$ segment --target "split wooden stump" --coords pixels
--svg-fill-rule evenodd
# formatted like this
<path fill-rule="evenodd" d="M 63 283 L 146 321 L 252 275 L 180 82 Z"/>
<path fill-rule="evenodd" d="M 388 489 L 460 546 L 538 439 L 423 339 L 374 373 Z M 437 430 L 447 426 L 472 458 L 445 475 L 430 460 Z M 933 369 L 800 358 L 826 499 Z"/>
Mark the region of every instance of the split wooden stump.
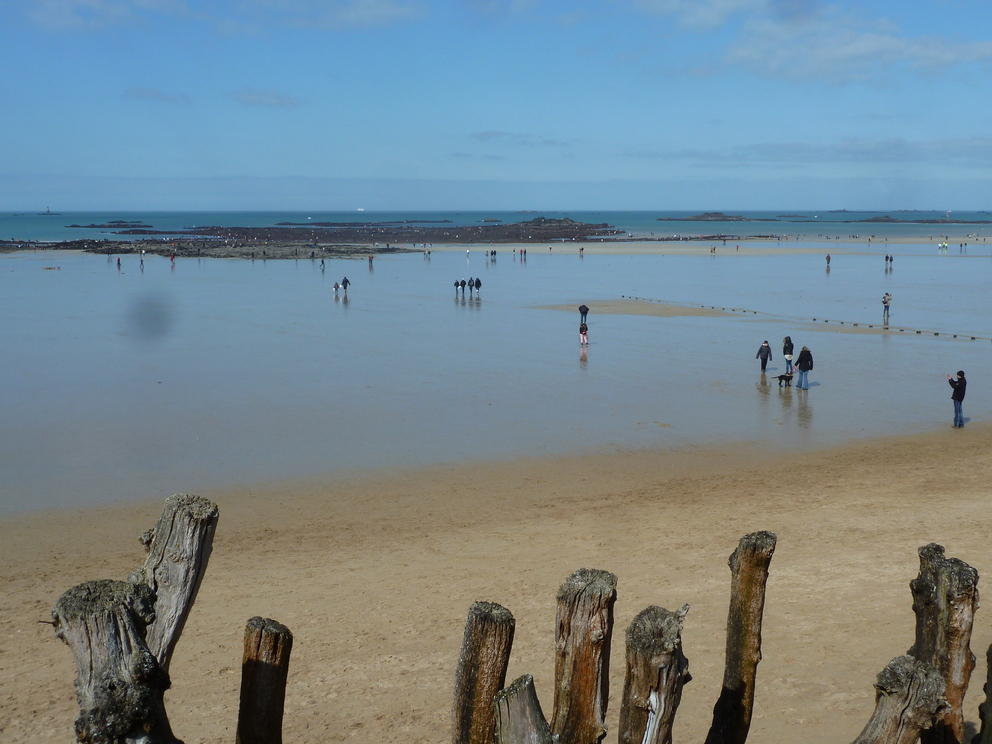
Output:
<path fill-rule="evenodd" d="M 141 537 L 149 552 L 145 564 L 122 581 L 105 580 L 84 583 L 65 592 L 51 611 L 56 635 L 71 648 L 77 665 L 76 693 L 81 712 L 75 723 L 77 741 L 95 744 L 118 744 L 122 742 L 148 744 L 176 744 L 164 706 L 164 692 L 170 687 L 168 664 L 198 591 L 207 564 L 218 517 L 217 505 L 195 495 L 179 494 L 168 498 L 156 527 Z"/>
<path fill-rule="evenodd" d="M 651 606 L 641 611 L 634 619 L 626 631 L 626 674 L 619 721 L 619 744 L 666 744 L 671 741 L 673 723 L 681 698 L 683 685 L 691 679 L 688 670 L 688 661 L 683 653 L 681 635 L 684 618 L 690 606 L 685 604 L 678 612 L 670 612 L 658 606 Z"/>
<path fill-rule="evenodd" d="M 56 636 L 68 645 L 73 653 L 77 670 L 75 685 L 79 714 L 74 725 L 77 741 L 94 744 L 145 743 L 150 744 L 182 744 L 173 735 L 164 704 L 164 694 L 170 685 L 169 676 L 145 644 L 145 629 L 154 617 L 155 593 L 146 586 L 111 580 L 85 582 L 65 592 L 55 604 L 52 613 Z"/>

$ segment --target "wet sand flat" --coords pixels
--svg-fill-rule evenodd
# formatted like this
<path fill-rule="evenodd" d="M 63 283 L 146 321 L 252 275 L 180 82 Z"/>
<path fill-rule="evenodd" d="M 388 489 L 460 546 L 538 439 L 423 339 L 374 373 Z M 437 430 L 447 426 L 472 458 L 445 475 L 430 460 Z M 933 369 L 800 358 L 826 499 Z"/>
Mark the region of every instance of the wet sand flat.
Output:
<path fill-rule="evenodd" d="M 243 624 L 252 615 L 271 617 L 289 626 L 295 636 L 286 703 L 286 741 L 446 742 L 453 675 L 467 609 L 474 600 L 497 601 L 512 610 L 518 623 L 508 678 L 532 672 L 546 715 L 552 709 L 554 596 L 561 582 L 578 567 L 606 568 L 619 576 L 606 741 L 614 741 L 623 679 L 623 629 L 647 605 L 690 606 L 683 637 L 693 680 L 686 686 L 674 734 L 678 741 L 702 741 L 721 684 L 729 583 L 728 557 L 743 534 L 767 528 L 779 536 L 768 585 L 763 646 L 750 742 L 847 742 L 856 737 L 873 710 L 875 674 L 912 644 L 914 619 L 908 584 L 918 573 L 917 548 L 933 540 L 986 575 L 992 568 L 987 536 L 988 485 L 992 476 L 992 429 L 981 425 L 955 431 L 948 428 L 906 437 L 876 438 L 835 448 L 771 454 L 748 444 L 678 451 L 576 456 L 354 473 L 329 480 L 288 481 L 201 492 L 219 502 L 221 517 L 209 570 L 172 664 L 173 687 L 166 700 L 175 734 L 186 741 L 229 742 L 235 737 Z M 83 580 L 122 577 L 144 559 L 137 536 L 154 523 L 162 505 L 157 501 L 71 511 L 29 513 L 0 519 L 0 728 L 4 742 L 71 741 L 74 707 L 72 655 L 43 622 L 60 593 Z M 992 630 L 986 611 L 978 611 L 972 646 L 978 661 L 965 706 L 966 721 L 975 726 Z"/>

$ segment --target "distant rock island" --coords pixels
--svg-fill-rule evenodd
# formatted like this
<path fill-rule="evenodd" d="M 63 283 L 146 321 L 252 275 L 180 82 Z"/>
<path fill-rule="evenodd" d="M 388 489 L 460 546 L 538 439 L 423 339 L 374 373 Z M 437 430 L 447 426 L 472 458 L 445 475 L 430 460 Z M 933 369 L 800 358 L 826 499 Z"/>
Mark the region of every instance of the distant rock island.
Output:
<path fill-rule="evenodd" d="M 104 229 L 116 230 L 129 229 L 150 229 L 154 226 L 143 224 L 137 221 L 114 220 L 101 224 L 95 224 L 83 225 L 75 224 L 67 225 L 66 228 Z"/>
<path fill-rule="evenodd" d="M 663 217 L 657 218 L 657 221 L 684 221 L 697 222 L 701 221 L 722 222 L 751 222 L 755 220 L 739 215 L 730 215 L 720 212 L 708 212 L 688 217 Z M 763 221 L 776 221 L 774 220 L 760 220 Z"/>
<path fill-rule="evenodd" d="M 933 224 L 937 225 L 954 224 L 992 224 L 992 220 L 981 220 L 973 221 L 952 219 L 947 217 L 943 218 L 921 219 L 897 219 L 893 218 L 889 215 L 883 215 L 861 220 L 852 221 L 850 222 L 865 223 L 902 224 Z"/>

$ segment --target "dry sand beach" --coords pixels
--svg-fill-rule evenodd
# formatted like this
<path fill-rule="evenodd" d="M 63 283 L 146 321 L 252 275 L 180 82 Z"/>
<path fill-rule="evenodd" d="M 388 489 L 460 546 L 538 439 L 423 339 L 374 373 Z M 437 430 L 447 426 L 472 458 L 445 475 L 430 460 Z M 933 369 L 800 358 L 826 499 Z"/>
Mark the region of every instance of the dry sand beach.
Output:
<path fill-rule="evenodd" d="M 969 425 L 965 431 L 940 428 L 928 434 L 872 440 L 827 450 L 769 454 L 748 446 L 692 451 L 555 458 L 353 474 L 322 481 L 270 483 L 202 493 L 220 504 L 221 518 L 207 575 L 172 664 L 173 688 L 165 698 L 175 733 L 187 742 L 233 742 L 237 714 L 242 632 L 247 618 L 259 614 L 287 624 L 295 635 L 286 703 L 286 741 L 447 742 L 452 681 L 466 612 L 474 599 L 500 602 L 516 616 L 516 635 L 508 679 L 532 672 L 547 715 L 552 707 L 554 595 L 561 582 L 578 567 L 606 568 L 619 576 L 607 741 L 615 741 L 623 670 L 623 631 L 637 612 L 653 603 L 672 609 L 690 603 L 683 638 L 693 680 L 687 685 L 675 728 L 675 741 L 702 741 L 720 688 L 730 574 L 725 562 L 743 534 L 764 528 L 778 534 L 769 582 L 751 742 L 850 742 L 872 713 L 874 675 L 912 644 L 914 620 L 908 583 L 918 572 L 917 547 L 936 541 L 986 575 L 992 570 L 987 527 L 988 485 L 992 478 L 992 428 Z M 89 579 L 122 577 L 144 559 L 136 536 L 156 522 L 160 502 L 19 515 L 0 521 L 0 628 L 0 740 L 7 742 L 72 742 L 74 664 L 69 651 L 43 622 L 62 591 Z M 972 644 L 978 661 L 965 707 L 966 720 L 976 725 L 992 631 L 986 612 L 979 611 Z"/>

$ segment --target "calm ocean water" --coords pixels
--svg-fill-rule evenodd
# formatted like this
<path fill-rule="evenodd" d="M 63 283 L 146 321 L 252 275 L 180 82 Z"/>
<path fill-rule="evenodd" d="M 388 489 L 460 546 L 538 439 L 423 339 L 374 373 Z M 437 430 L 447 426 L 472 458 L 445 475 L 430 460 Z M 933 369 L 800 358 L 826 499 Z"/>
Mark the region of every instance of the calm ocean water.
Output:
<path fill-rule="evenodd" d="M 380 256 L 370 270 L 366 261 L 279 261 L 168 259 L 125 256 L 120 269 L 107 257 L 34 250 L 0 255 L 0 312 L 5 365 L 0 395 L 0 512 L 151 497 L 221 485 L 329 473 L 347 468 L 440 463 L 575 452 L 685 447 L 748 440 L 773 448 L 807 447 L 900 432 L 912 433 L 950 426 L 952 410 L 945 374 L 964 368 L 971 382 L 964 414 L 974 421 L 986 420 L 992 398 L 985 371 L 992 348 L 988 292 L 992 275 L 992 248 L 981 244 L 938 254 L 924 233 L 916 244 L 838 252 L 837 244 L 808 235 L 803 245 L 835 250 L 829 273 L 821 255 L 579 256 L 575 248 L 530 251 L 526 261 L 500 250 L 495 262 L 458 252 Z M 775 350 L 769 375 L 781 372 L 781 338 L 786 335 L 813 350 L 815 365 L 808 394 L 778 388 L 771 376 L 762 383 L 754 354 L 766 338 Z M 596 313 L 597 304 L 627 296 L 684 304 L 746 308 L 748 315 L 667 318 Z M 879 323 L 883 291 L 894 295 L 891 325 L 910 329 L 894 336 L 836 333 L 837 322 Z M 540 308 L 590 304 L 590 349 L 580 355 L 577 312 Z M 481 297 L 455 295 L 453 280 L 473 276 L 483 278 Z M 346 275 L 353 283 L 346 297 L 331 287 Z M 897 255 L 891 272 L 884 269 L 884 251 Z M 151 216 L 116 214 L 107 218 L 152 220 Z M 595 214 L 569 214 L 575 219 L 600 221 Z M 38 231 L 20 238 L 50 238 Z"/>
<path fill-rule="evenodd" d="M 685 218 L 699 213 L 683 212 L 361 212 L 346 212 L 65 212 L 57 214 L 35 213 L 0 213 L 0 239 L 54 241 L 81 239 L 134 239 L 107 228 L 68 227 L 72 225 L 102 225 L 117 221 L 137 222 L 162 231 L 181 231 L 207 226 L 236 226 L 263 227 L 285 222 L 397 222 L 413 220 L 426 224 L 478 225 L 487 219 L 497 219 L 506 223 L 519 222 L 541 216 L 552 218 L 567 217 L 577 221 L 596 224 L 607 223 L 636 236 L 664 236 L 726 233 L 739 236 L 772 235 L 831 238 L 872 235 L 881 241 L 886 237 L 917 237 L 931 241 L 943 233 L 992 237 L 992 224 L 979 224 L 992 221 L 992 212 L 928 212 L 910 211 L 886 212 L 728 212 L 748 218 L 749 222 L 693 222 L 660 220 L 659 218 Z M 903 221 L 951 218 L 969 223 L 950 226 L 894 223 L 864 223 L 863 220 L 883 216 Z"/>

